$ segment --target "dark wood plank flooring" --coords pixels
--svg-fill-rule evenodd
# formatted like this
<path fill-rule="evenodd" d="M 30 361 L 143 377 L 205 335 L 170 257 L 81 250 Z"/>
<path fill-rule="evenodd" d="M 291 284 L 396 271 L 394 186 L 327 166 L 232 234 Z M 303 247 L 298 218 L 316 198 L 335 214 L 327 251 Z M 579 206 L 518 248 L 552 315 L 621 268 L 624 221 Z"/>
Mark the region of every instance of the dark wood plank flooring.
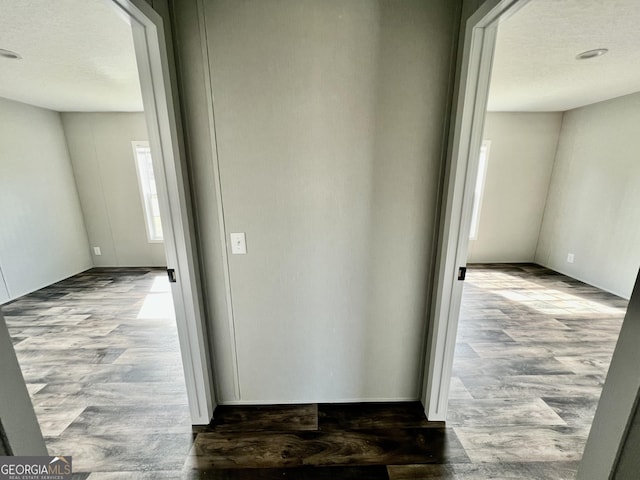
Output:
<path fill-rule="evenodd" d="M 405 403 L 296 405 L 241 407 L 219 407 L 214 420 L 210 426 L 199 430 L 184 473 L 186 477 L 223 478 L 280 478 L 351 478 L 387 479 L 386 464 L 469 463 L 469 459 L 452 429 L 439 422 L 428 422 L 418 401 Z M 242 471 L 231 473 L 234 468 Z"/>
<path fill-rule="evenodd" d="M 51 454 L 73 454 L 77 479 L 295 479 L 482 479 L 495 478 L 574 479 L 626 307 L 627 301 L 536 265 L 479 265 L 470 267 L 464 292 L 447 424 L 427 422 L 419 403 L 373 404 L 324 404 L 273 406 L 220 406 L 210 426 L 194 428 L 190 426 L 174 320 L 166 308 L 168 290 L 163 271 L 151 269 L 95 269 L 24 297 L 3 307 L 28 387 Z"/>

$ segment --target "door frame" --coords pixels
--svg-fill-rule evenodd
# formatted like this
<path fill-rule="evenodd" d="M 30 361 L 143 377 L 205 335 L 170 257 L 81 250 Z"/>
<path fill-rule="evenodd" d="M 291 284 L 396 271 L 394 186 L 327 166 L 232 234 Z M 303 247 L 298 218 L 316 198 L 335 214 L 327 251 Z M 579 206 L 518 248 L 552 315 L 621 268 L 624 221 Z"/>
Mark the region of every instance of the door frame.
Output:
<path fill-rule="evenodd" d="M 22 374 L 7 325 L 0 309 L 0 381 L 2 385 L 0 392 L 0 451 L 5 450 L 0 455 L 33 456 L 44 456 L 48 455 L 39 423 L 36 417 L 32 402 Z"/>
<path fill-rule="evenodd" d="M 187 394 L 192 424 L 196 425 L 209 424 L 217 405 L 208 346 L 201 285 L 195 245 L 195 233 L 189 194 L 185 182 L 187 177 L 184 165 L 181 159 L 185 158 L 181 127 L 177 115 L 175 89 L 170 80 L 176 76 L 169 61 L 171 52 L 170 32 L 166 30 L 161 16 L 145 0 L 107 0 L 131 26 L 140 81 L 141 90 L 158 193 L 164 240 L 168 268 L 175 269 L 177 282 L 171 284 Z"/>
<path fill-rule="evenodd" d="M 447 151 L 447 170 L 445 176 L 436 257 L 436 270 L 429 318 L 431 319 L 424 362 L 425 373 L 421 398 L 427 418 L 431 421 L 446 421 L 449 392 L 462 294 L 463 282 L 458 280 L 458 268 L 466 265 L 472 210 L 473 198 L 490 84 L 493 57 L 499 23 L 507 19 L 531 0 L 486 0 L 470 17 L 460 32 L 462 48 L 459 52 L 457 73 L 455 109 L 450 126 L 450 141 Z"/>

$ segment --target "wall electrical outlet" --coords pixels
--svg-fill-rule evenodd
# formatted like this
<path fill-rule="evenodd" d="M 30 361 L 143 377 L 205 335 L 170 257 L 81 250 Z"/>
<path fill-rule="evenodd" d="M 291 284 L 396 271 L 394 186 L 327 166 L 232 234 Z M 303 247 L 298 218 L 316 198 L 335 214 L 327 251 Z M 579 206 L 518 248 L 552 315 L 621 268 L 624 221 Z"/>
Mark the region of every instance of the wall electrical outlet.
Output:
<path fill-rule="evenodd" d="M 574 254 L 572 253 L 568 253 L 567 256 L 567 262 L 570 263 L 574 263 Z"/>
<path fill-rule="evenodd" d="M 99 247 L 93 247 L 93 249 L 94 255 L 99 256 L 101 256 L 101 248 Z"/>
<path fill-rule="evenodd" d="M 247 253 L 245 233 L 241 232 L 242 233 L 230 233 L 231 247 L 231 253 L 235 255 L 241 254 L 245 254 Z"/>

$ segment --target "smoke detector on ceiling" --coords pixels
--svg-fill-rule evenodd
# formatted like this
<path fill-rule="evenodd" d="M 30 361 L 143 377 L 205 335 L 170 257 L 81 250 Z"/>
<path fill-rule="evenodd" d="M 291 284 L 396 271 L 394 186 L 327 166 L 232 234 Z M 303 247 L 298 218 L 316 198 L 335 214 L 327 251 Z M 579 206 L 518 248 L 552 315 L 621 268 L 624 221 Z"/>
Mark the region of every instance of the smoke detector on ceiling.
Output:
<path fill-rule="evenodd" d="M 0 57 L 2 57 L 12 59 L 22 59 L 21 55 L 13 51 L 5 49 L 0 48 Z"/>
<path fill-rule="evenodd" d="M 608 49 L 604 48 L 600 48 L 598 49 L 589 50 L 578 54 L 575 58 L 578 60 L 583 60 L 590 59 L 601 56 L 607 53 Z"/>

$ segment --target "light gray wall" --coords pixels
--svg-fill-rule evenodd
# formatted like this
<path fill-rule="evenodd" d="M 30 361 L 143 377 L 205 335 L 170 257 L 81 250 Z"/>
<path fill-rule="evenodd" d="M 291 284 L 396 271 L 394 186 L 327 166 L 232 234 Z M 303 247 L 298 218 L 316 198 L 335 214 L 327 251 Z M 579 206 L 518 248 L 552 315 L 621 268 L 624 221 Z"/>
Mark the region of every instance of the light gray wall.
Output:
<path fill-rule="evenodd" d="M 613 478 L 626 479 L 638 478 L 636 469 L 630 477 L 624 475 L 633 464 L 637 465 L 638 451 L 638 427 L 636 415 L 637 402 L 640 392 L 640 350 L 637 346 L 640 342 L 640 275 L 636 281 L 633 292 L 614 352 L 577 476 L 578 480 L 599 480 L 612 478 L 614 473 L 619 473 Z M 616 472 L 618 457 L 621 461 L 620 471 Z"/>
<path fill-rule="evenodd" d="M 148 243 L 145 222 L 131 141 L 148 141 L 148 136 L 144 113 L 62 113 L 62 119 L 78 188 L 88 236 L 91 247 L 100 247 L 102 255 L 98 257 L 91 252 L 95 266 L 166 266 L 164 243 Z"/>
<path fill-rule="evenodd" d="M 452 43 L 456 28 L 456 3 L 447 1 L 362 1 L 206 1 L 204 14 L 211 71 L 197 65 L 199 40 L 194 2 L 173 2 L 191 166 L 194 176 L 200 235 L 218 236 L 212 148 L 206 145 L 212 124 L 206 113 L 206 73 L 212 74 L 217 142 L 226 232 L 247 232 L 248 255 L 231 257 L 229 265 L 235 324 L 230 325 L 227 316 L 211 315 L 211 311 L 224 311 L 226 306 L 210 304 L 212 338 L 236 340 L 241 396 L 234 393 L 232 349 L 215 349 L 220 402 L 253 402 L 396 399 L 417 398 L 429 264 L 439 176 Z M 208 289 L 219 289 L 224 267 L 215 260 L 221 256 L 213 242 L 203 245 Z"/>
<path fill-rule="evenodd" d="M 0 418 L 2 433 L 5 439 L 0 439 L 0 444 L 6 441 L 12 454 L 22 456 L 27 455 L 32 456 L 47 455 L 47 450 L 42 435 L 15 353 L 5 321 L 0 310 Z"/>
<path fill-rule="evenodd" d="M 640 138 L 637 127 L 640 123 L 640 94 L 634 94 L 566 112 L 564 116 L 559 145 L 536 256 L 537 263 L 627 298 L 630 294 L 640 263 L 640 177 Z M 567 253 L 575 254 L 575 263 L 567 263 Z"/>
<path fill-rule="evenodd" d="M 542 113 L 503 113 L 493 112 L 486 115 L 483 139 L 491 141 L 484 191 L 482 201 L 477 239 L 470 241 L 468 262 L 533 262 L 548 192 L 562 120 L 562 112 Z"/>
<path fill-rule="evenodd" d="M 92 267 L 83 219 L 59 113 L 0 98 L 0 268 L 7 288 L 0 287 L 0 301 L 15 298 L 85 270 Z"/>

